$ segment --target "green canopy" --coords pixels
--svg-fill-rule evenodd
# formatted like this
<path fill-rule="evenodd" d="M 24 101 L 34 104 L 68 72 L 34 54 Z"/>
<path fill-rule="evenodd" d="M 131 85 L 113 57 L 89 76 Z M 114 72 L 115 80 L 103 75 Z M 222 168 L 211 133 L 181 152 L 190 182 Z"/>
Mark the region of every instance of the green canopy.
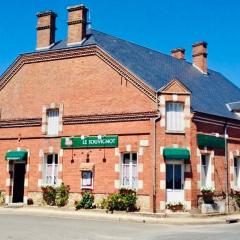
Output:
<path fill-rule="evenodd" d="M 21 160 L 19 161 L 27 160 L 28 154 L 28 152 L 23 150 L 21 151 L 10 151 L 6 153 L 5 159 L 8 160 Z"/>
<path fill-rule="evenodd" d="M 163 153 L 164 159 L 167 160 L 185 160 L 189 161 L 190 159 L 190 153 L 188 149 L 184 148 L 164 148 Z"/>
<path fill-rule="evenodd" d="M 222 137 L 211 136 L 211 135 L 198 134 L 197 137 L 197 141 L 199 146 L 204 147 L 215 148 L 224 149 L 225 147 L 225 139 Z"/>

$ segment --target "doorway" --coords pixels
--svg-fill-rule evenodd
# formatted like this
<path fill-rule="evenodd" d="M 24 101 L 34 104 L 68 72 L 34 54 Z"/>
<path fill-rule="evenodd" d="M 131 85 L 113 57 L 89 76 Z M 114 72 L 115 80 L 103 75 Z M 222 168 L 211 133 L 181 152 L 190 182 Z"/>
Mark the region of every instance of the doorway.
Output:
<path fill-rule="evenodd" d="M 24 188 L 25 170 L 25 163 L 15 163 L 14 166 L 14 172 L 13 189 L 13 197 L 12 202 L 15 203 L 23 203 L 24 199 Z"/>
<path fill-rule="evenodd" d="M 184 200 L 184 189 L 183 185 L 184 181 L 184 164 L 181 162 L 175 161 L 177 162 L 168 162 L 166 165 L 166 184 L 167 198 L 167 202 L 185 201 Z"/>

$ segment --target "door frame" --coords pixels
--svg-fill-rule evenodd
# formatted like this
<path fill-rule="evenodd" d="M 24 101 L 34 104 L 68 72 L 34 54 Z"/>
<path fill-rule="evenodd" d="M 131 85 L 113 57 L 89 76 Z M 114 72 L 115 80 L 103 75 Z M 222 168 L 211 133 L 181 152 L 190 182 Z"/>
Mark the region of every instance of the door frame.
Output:
<path fill-rule="evenodd" d="M 166 202 L 168 199 L 168 192 L 178 192 L 182 191 L 183 197 L 183 199 L 179 200 L 176 199 L 176 201 L 185 201 L 184 186 L 184 160 L 168 160 L 166 161 L 166 165 L 168 164 L 177 165 L 181 165 L 181 189 L 167 189 L 167 185 L 166 188 Z M 165 182 L 167 178 L 167 173 L 166 171 Z"/>
<path fill-rule="evenodd" d="M 13 203 L 14 187 L 15 170 L 15 165 L 18 164 L 24 164 L 25 166 L 25 175 L 26 173 L 26 163 L 27 165 L 26 161 L 22 161 L 16 160 L 18 161 L 13 161 L 12 166 L 13 170 L 12 168 L 12 179 L 11 192 L 11 196 L 9 200 L 9 203 Z M 24 174 L 23 183 L 25 189 L 25 176 Z M 24 191 L 23 194 L 23 202 L 21 203 L 24 203 Z"/>

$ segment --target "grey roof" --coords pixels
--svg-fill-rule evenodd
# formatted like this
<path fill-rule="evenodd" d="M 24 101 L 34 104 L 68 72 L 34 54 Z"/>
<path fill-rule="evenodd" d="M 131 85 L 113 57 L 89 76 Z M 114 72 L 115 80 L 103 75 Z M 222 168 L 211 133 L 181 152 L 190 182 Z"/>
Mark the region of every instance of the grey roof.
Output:
<path fill-rule="evenodd" d="M 83 47 L 91 45 L 97 45 L 106 51 L 115 59 L 127 68 L 151 87 L 157 91 L 172 80 L 177 79 L 183 83 L 192 93 L 191 105 L 193 111 L 199 112 L 230 118 L 239 119 L 239 117 L 227 108 L 226 104 L 232 102 L 236 102 L 240 100 L 240 89 L 237 87 L 220 73 L 209 69 L 207 74 L 202 73 L 186 61 L 177 59 L 168 55 L 138 45 L 128 41 L 123 40 L 101 32 L 92 29 L 88 31 L 87 39 L 80 45 L 74 47 Z M 60 41 L 53 46 L 50 50 L 58 50 L 68 48 L 66 41 Z"/>

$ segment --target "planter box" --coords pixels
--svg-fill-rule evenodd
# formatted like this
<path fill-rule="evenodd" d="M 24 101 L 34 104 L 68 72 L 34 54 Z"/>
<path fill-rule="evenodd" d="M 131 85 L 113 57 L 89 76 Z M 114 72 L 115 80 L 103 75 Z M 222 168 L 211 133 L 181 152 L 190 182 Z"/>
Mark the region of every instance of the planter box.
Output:
<path fill-rule="evenodd" d="M 201 213 L 206 214 L 216 214 L 216 213 L 220 214 L 224 214 L 225 212 L 225 203 L 223 202 L 219 202 L 217 203 L 209 204 L 205 204 L 205 203 L 201 205 Z"/>

